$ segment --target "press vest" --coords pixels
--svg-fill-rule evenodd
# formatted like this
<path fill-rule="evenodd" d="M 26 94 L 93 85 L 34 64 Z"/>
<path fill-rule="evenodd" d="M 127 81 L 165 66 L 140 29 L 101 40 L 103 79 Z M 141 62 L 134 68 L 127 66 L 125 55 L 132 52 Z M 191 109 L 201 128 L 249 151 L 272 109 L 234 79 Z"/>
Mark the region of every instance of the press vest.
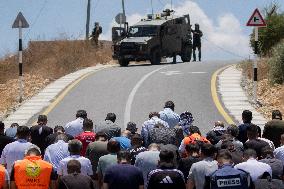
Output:
<path fill-rule="evenodd" d="M 197 133 L 195 133 L 189 136 L 184 138 L 184 140 L 183 140 L 185 145 L 191 144 L 195 144 L 196 142 L 209 143 L 210 143 L 206 138 L 201 136 Z"/>
<path fill-rule="evenodd" d="M 49 163 L 42 160 L 41 157 L 37 156 L 27 156 L 29 157 L 25 157 L 25 159 L 18 161 L 15 162 L 14 168 L 14 172 L 15 182 L 18 189 L 47 189 L 49 188 L 50 178 L 52 170 L 52 165 Z"/>
<path fill-rule="evenodd" d="M 5 181 L 5 169 L 1 164 L 0 166 L 0 188 L 3 188 Z"/>
<path fill-rule="evenodd" d="M 248 178 L 249 180 L 249 174 L 241 170 L 234 169 L 231 165 L 225 165 L 220 169 L 216 170 L 215 172 L 211 174 L 210 179 L 210 189 L 249 189 L 248 182 L 249 184 Z"/>

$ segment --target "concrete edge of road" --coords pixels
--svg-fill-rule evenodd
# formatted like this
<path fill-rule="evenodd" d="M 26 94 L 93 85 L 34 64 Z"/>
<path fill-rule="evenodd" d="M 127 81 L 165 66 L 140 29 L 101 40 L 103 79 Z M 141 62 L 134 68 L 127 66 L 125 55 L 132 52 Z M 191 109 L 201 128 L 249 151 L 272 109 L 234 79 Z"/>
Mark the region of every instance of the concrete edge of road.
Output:
<path fill-rule="evenodd" d="M 78 83 L 87 77 L 96 72 L 110 67 L 114 67 L 116 65 L 110 64 L 105 65 L 99 64 L 92 67 L 85 68 L 74 72 L 64 76 L 49 84 L 42 90 L 37 94 L 23 103 L 18 109 L 7 117 L 4 121 L 7 129 L 12 123 L 17 123 L 20 125 L 26 125 L 33 116 L 38 114 L 42 112 L 46 115 L 67 95 L 69 91 L 73 89 Z"/>
<path fill-rule="evenodd" d="M 253 113 L 253 118 L 252 122 L 259 126 L 263 129 L 264 126 L 267 121 L 260 113 L 256 111 L 256 110 L 249 100 L 249 98 L 246 93 L 241 86 L 242 72 L 236 69 L 236 65 L 231 65 L 225 67 L 218 70 L 213 74 L 211 84 L 211 88 L 213 88 L 212 92 L 212 96 L 217 108 L 228 124 L 236 123 L 233 120 L 237 121 L 236 125 L 242 123 L 242 118 L 241 113 L 242 115 L 243 110 L 249 110 Z"/>

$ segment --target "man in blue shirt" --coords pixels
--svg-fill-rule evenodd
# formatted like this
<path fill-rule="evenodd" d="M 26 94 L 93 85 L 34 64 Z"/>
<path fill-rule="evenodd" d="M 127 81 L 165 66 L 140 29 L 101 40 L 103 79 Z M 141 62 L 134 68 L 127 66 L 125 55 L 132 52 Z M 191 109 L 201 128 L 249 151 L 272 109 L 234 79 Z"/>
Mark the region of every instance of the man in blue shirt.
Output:
<path fill-rule="evenodd" d="M 130 137 L 130 133 L 131 135 L 130 131 L 126 130 L 122 132 L 120 137 L 114 137 L 110 140 L 114 140 L 120 143 L 120 146 L 121 150 L 126 150 L 131 148 L 131 140 L 129 139 Z"/>
<path fill-rule="evenodd" d="M 168 123 L 168 124 L 170 128 L 174 128 L 178 124 L 180 120 L 180 116 L 176 113 L 174 112 L 174 108 L 175 106 L 173 102 L 172 101 L 168 101 L 165 103 L 164 110 L 159 112 L 160 116 L 160 120 L 161 119 Z"/>
<path fill-rule="evenodd" d="M 114 189 L 143 189 L 144 185 L 143 174 L 140 169 L 130 164 L 131 158 L 130 152 L 126 151 L 119 151 L 117 155 L 117 160 L 118 164 L 114 165 L 111 166 L 107 168 L 105 173 L 104 180 L 103 188 Z"/>

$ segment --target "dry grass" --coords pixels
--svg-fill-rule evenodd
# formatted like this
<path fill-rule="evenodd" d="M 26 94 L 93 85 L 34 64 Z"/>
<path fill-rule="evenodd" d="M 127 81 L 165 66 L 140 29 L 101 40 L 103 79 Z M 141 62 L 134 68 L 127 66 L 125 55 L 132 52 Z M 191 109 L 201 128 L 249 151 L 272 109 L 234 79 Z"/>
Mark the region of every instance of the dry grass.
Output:
<path fill-rule="evenodd" d="M 98 48 L 93 47 L 90 42 L 82 41 L 73 41 L 63 40 L 61 41 L 44 41 L 30 42 L 27 49 L 23 53 L 24 67 L 25 99 L 29 98 L 35 94 L 49 83 L 67 74 L 86 67 L 93 66 L 99 63 L 102 64 L 106 64 L 112 60 L 111 55 L 111 43 L 106 41 L 101 41 L 101 46 Z M 17 56 L 10 56 L 12 57 L 7 57 L 0 60 L 0 93 L 1 97 L 0 102 L 0 119 L 4 117 L 12 109 L 19 104 L 17 103 L 18 87 L 18 61 Z"/>
<path fill-rule="evenodd" d="M 268 60 L 267 58 L 263 58 L 258 61 L 258 80 L 259 78 L 258 87 L 258 99 L 261 103 L 263 106 L 258 109 L 265 117 L 270 119 L 271 117 L 271 111 L 277 109 L 278 109 L 282 112 L 284 112 L 284 85 L 271 85 L 271 82 L 269 82 L 269 76 L 268 78 L 269 70 L 269 66 L 267 62 Z M 247 79 L 251 81 L 253 77 L 253 69 L 252 62 L 248 61 L 245 61 L 240 64 L 240 66 L 242 69 L 244 74 L 247 78 Z M 252 82 L 247 82 L 249 86 L 246 87 L 249 89 L 248 94 L 251 94 L 252 84 Z"/>

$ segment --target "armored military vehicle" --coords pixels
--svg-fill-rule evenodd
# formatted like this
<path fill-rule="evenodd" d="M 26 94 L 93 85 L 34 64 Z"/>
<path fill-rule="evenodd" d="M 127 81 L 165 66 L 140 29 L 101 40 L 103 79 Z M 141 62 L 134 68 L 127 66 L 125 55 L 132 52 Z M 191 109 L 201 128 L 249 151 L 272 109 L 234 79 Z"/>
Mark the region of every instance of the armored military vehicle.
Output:
<path fill-rule="evenodd" d="M 176 56 L 180 55 L 183 62 L 188 62 L 191 60 L 192 48 L 192 43 L 190 19 L 189 15 L 186 15 L 178 17 L 173 15 L 173 11 L 166 9 L 162 14 L 148 15 L 146 19 L 142 19 L 141 21 L 134 25 L 129 27 L 127 23 L 125 29 L 118 30 L 118 28 L 113 29 L 113 58 L 118 61 L 121 66 L 128 66 L 130 61 L 145 61 L 150 60 L 151 64 L 155 65 L 160 64 L 162 58 L 173 57 L 173 63 L 176 63 Z"/>

